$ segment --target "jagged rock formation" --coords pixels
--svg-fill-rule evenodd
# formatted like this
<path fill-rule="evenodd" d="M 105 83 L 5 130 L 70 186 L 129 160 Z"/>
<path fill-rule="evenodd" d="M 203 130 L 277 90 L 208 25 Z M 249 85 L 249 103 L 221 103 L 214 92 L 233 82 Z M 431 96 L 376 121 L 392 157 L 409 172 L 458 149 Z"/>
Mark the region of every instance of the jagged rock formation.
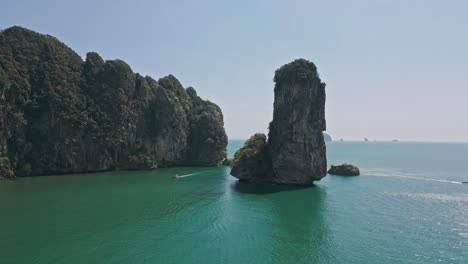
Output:
<path fill-rule="evenodd" d="M 142 76 L 134 72 L 123 60 L 104 60 L 96 53 L 88 53 L 85 61 L 75 52 L 55 38 L 18 27 L 12 27 L 0 32 L 0 157 L 8 159 L 15 174 L 20 176 L 71 173 L 112 170 L 146 169 L 182 165 L 216 165 L 226 157 L 227 138 L 223 126 L 223 116 L 219 106 L 201 99 L 191 87 L 185 89 L 174 76 L 170 75 L 157 81 L 148 76 Z"/>
<path fill-rule="evenodd" d="M 325 129 L 325 84 L 321 82 L 315 64 L 303 59 L 299 59 L 283 66 L 275 72 L 275 94 L 273 120 L 270 124 L 269 138 L 268 142 L 262 137 L 259 144 L 251 144 L 252 137 L 243 148 L 237 152 L 232 165 L 231 174 L 241 180 L 258 181 L 265 181 L 284 184 L 298 184 L 302 185 L 309 184 L 324 177 L 327 173 L 326 150 L 323 133 Z M 262 164 L 271 164 L 271 169 L 258 169 L 257 160 L 262 160 Z M 257 134 L 254 138 L 260 138 Z M 242 154 L 245 152 L 254 154 Z"/>
<path fill-rule="evenodd" d="M 337 166 L 331 165 L 331 167 L 328 173 L 333 175 L 350 176 L 356 176 L 360 175 L 360 172 L 358 167 L 348 164 L 342 164 L 344 165 L 339 165 Z"/>

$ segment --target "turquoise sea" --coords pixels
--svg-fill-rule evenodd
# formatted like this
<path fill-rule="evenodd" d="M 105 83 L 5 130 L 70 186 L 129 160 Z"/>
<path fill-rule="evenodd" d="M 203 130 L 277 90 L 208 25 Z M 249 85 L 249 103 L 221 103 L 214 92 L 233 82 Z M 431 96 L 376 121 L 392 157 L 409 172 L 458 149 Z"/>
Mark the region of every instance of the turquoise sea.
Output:
<path fill-rule="evenodd" d="M 297 188 L 269 185 L 256 186 L 238 183 L 230 174 L 227 167 L 198 168 L 193 167 L 134 172 L 115 172 L 92 174 L 25 178 L 0 182 L 0 263 L 50 264 L 59 263 L 208 263 L 370 263 L 374 264 L 417 263 L 468 263 L 468 184 L 460 184 L 468 179 L 468 144 L 446 143 L 422 143 L 332 142 L 327 145 L 329 165 L 348 162 L 360 167 L 362 175 L 358 177 L 328 176 L 309 188 Z M 228 147 L 231 156 L 244 142 L 232 140 Z M 186 175 L 180 180 L 171 179 L 175 174 Z"/>

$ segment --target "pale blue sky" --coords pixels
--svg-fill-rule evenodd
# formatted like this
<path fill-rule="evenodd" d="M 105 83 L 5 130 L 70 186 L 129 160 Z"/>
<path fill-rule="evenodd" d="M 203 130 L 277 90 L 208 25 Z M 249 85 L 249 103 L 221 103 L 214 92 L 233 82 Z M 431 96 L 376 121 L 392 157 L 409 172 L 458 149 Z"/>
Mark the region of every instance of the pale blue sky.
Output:
<path fill-rule="evenodd" d="M 0 28 L 18 25 L 56 36 L 83 56 L 89 51 L 97 51 L 106 59 L 120 58 L 128 62 L 135 71 L 157 78 L 172 73 L 186 86 L 194 86 L 200 95 L 219 104 L 224 111 L 226 128 L 230 138 L 245 138 L 256 132 L 265 132 L 272 115 L 274 69 L 299 57 L 311 60 L 317 65 L 322 78 L 327 84 L 327 130 L 334 138 L 390 140 L 394 139 L 424 141 L 468 141 L 468 1 L 395 0 L 323 1 L 202 1 L 96 0 L 64 1 L 2 0 L 0 12 Z"/>

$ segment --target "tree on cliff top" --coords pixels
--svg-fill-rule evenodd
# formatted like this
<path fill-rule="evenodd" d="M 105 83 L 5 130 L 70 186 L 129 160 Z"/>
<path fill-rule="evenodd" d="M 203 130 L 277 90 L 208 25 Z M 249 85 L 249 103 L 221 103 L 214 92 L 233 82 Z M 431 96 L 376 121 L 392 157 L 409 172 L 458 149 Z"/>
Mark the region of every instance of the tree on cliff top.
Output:
<path fill-rule="evenodd" d="M 297 59 L 290 63 L 284 65 L 275 71 L 274 82 L 278 83 L 285 81 L 303 81 L 319 77 L 317 72 L 317 68 L 314 63 L 307 60 L 300 58 L 302 59 Z"/>

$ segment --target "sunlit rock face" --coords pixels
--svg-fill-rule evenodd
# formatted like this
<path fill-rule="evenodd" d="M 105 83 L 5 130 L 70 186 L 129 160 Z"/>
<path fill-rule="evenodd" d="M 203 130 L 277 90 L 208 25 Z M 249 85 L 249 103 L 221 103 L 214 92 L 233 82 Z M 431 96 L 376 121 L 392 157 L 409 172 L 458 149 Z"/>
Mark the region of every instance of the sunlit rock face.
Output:
<path fill-rule="evenodd" d="M 247 181 L 262 181 L 286 184 L 307 185 L 324 177 L 327 173 L 326 148 L 323 133 L 326 127 L 325 116 L 325 84 L 320 80 L 316 67 L 313 63 L 303 59 L 298 59 L 279 68 L 275 73 L 274 105 L 273 120 L 270 124 L 268 139 L 261 148 L 265 150 L 260 156 L 258 148 L 249 147 L 249 140 L 241 151 L 257 154 L 248 156 L 244 155 L 238 152 L 236 156 L 241 157 L 240 162 L 236 162 L 236 157 L 232 166 L 231 174 L 239 179 Z M 253 160 L 264 160 L 268 158 L 268 162 L 261 162 L 268 164 L 272 168 L 257 170 L 252 169 Z M 259 172 L 264 172 L 263 176 L 258 176 Z M 250 171 L 255 173 L 246 173 Z"/>
<path fill-rule="evenodd" d="M 116 170 L 148 169 L 182 165 L 216 165 L 225 159 L 227 141 L 221 109 L 214 103 L 201 99 L 193 88 L 185 89 L 175 77 L 170 75 L 156 81 L 149 76 L 145 77 L 133 72 L 129 65 L 121 60 L 104 60 L 95 52 L 88 53 L 84 61 L 77 53 L 54 37 L 37 33 L 20 27 L 12 27 L 0 32 L 0 156 L 14 174 L 21 176 Z"/>

